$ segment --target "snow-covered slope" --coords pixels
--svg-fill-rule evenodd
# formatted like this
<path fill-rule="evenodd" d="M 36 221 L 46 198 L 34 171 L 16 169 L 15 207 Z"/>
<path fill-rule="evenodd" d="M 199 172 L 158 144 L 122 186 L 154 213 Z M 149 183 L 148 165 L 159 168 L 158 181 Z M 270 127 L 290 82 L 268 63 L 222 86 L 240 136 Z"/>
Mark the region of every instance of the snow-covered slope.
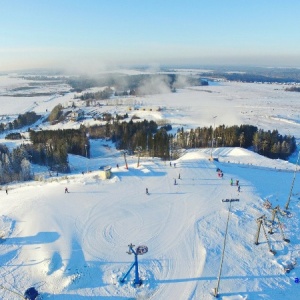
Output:
<path fill-rule="evenodd" d="M 270 238 L 271 247 L 277 251 L 275 257 L 270 253 L 263 235 L 258 246 L 254 245 L 257 226 L 256 219 L 265 213 L 270 218 L 270 212 L 263 207 L 263 201 L 267 198 L 274 204 L 283 206 L 287 199 L 294 173 L 292 164 L 269 160 L 242 149 L 221 148 L 214 151 L 219 157 L 219 161 L 209 161 L 210 150 L 188 151 L 179 159 L 171 164 L 155 159 L 142 158 L 141 166 L 137 169 L 135 157 L 129 157 L 129 170 L 124 169 L 121 156 L 114 155 L 110 163 L 119 163 L 120 167 L 112 166 L 113 176 L 108 180 L 100 180 L 98 171 L 81 174 L 86 167 L 82 160 L 73 156 L 72 161 L 77 171 L 68 178 L 57 177 L 48 182 L 31 183 L 11 186 L 7 196 L 3 190 L 1 198 L 1 228 L 6 235 L 0 246 L 1 269 L 1 285 L 7 289 L 0 290 L 2 299 L 19 299 L 10 291 L 21 292 L 34 285 L 45 299 L 211 299 L 211 290 L 216 287 L 222 251 L 229 204 L 225 199 L 239 199 L 239 202 L 232 202 L 219 294 L 224 299 L 298 299 L 298 286 L 294 281 L 299 273 L 298 266 L 288 274 L 284 274 L 283 265 L 298 258 L 300 254 L 298 209 L 299 177 L 296 177 L 295 190 L 291 200 L 291 211 L 295 212 L 293 218 L 282 218 L 285 233 L 291 241 L 290 244 L 283 242 L 278 228 Z M 126 253 L 129 243 L 148 246 L 149 252 L 139 258 L 139 272 L 144 284 L 138 288 L 132 287 L 133 270 L 122 285 L 117 279 L 128 270 L 134 258 Z M 240 180 L 241 192 L 229 184 L 231 178 Z M 223 178 L 217 177 L 217 167 L 224 172 Z M 88 165 L 97 165 L 99 158 L 95 158 Z M 147 186 L 151 195 L 144 194 Z M 71 193 L 63 193 L 66 186 Z"/>
<path fill-rule="evenodd" d="M 42 167 L 32 166 L 39 181 L 16 183 L 1 187 L 0 242 L 0 299 L 20 299 L 25 290 L 31 286 L 36 287 L 44 299 L 113 299 L 192 300 L 213 299 L 212 289 L 216 287 L 220 267 L 227 219 L 229 214 L 228 230 L 219 290 L 220 298 L 226 300 L 239 300 L 243 299 L 298 300 L 300 284 L 294 282 L 300 275 L 298 264 L 290 273 L 284 273 L 284 266 L 299 261 L 300 251 L 299 229 L 300 187 L 299 170 L 295 173 L 295 165 L 281 160 L 271 160 L 241 148 L 218 148 L 185 151 L 177 161 L 165 162 L 155 158 L 142 158 L 138 168 L 136 156 L 128 156 L 129 170 L 125 169 L 123 157 L 109 141 L 91 140 L 91 159 L 72 155 L 68 155 L 72 174 L 52 176 Z M 282 134 L 290 134 L 300 139 L 298 94 L 284 92 L 283 86 L 275 85 L 223 82 L 218 85 L 180 90 L 176 93 L 169 93 L 138 98 L 134 100 L 144 106 L 146 110 L 128 111 L 127 99 L 117 106 L 122 99 L 100 107 L 98 111 L 124 113 L 158 121 L 171 123 L 175 132 L 178 127 L 192 128 L 196 126 L 229 125 L 252 124 L 266 130 L 276 129 Z M 0 77 L 1 122 L 13 119 L 17 114 L 32 110 L 44 114 L 60 103 L 69 105 L 75 95 L 71 93 L 60 96 L 53 89 L 53 95 L 36 97 L 10 97 L 7 90 L 20 88 L 28 83 L 21 79 L 4 75 Z M 284 242 L 279 226 L 268 237 L 271 249 L 276 250 L 275 256 L 269 252 L 267 241 L 261 229 L 258 246 L 254 244 L 258 225 L 256 220 L 264 214 L 270 220 L 272 212 L 263 207 L 266 198 L 275 206 L 283 208 L 289 198 L 291 218 L 280 216 L 285 237 L 290 239 L 290 243 Z M 135 257 L 126 253 L 129 243 L 148 246 L 149 252 L 139 258 L 139 274 L 144 283 L 138 288 L 133 288 L 134 270 L 129 274 L 124 283 L 119 283 L 118 279 L 127 272 Z M 70 122 L 51 126 L 47 123 L 39 124 L 43 128 L 61 129 L 80 127 L 80 122 Z M 113 176 L 107 180 L 100 179 L 99 170 L 100 166 L 111 166 Z M 12 149 L 22 141 L 6 141 L 3 133 L 0 141 Z M 238 179 L 241 189 L 239 193 L 236 185 L 230 186 L 231 178 L 235 184 Z M 163 108 L 160 112 L 148 109 L 159 106 Z M 225 199 L 235 199 L 228 214 L 230 203 Z M 223 171 L 223 178 L 218 176 L 217 168 Z M 84 124 L 92 124 L 93 120 L 87 119 Z M 215 160 L 209 160 L 211 153 Z M 67 186 L 69 193 L 63 192 Z M 43 91 L 50 92 L 46 86 Z M 147 187 L 150 195 L 145 193 Z"/>

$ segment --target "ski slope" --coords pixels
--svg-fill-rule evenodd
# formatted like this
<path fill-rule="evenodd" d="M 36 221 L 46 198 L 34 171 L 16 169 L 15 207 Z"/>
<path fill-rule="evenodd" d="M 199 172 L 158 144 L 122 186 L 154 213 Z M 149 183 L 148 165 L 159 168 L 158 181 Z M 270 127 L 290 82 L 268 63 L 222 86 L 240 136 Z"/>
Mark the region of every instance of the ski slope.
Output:
<path fill-rule="evenodd" d="M 71 173 L 51 176 L 43 166 L 31 166 L 39 181 L 13 183 L 0 188 L 0 299 L 20 299 L 27 288 L 34 286 L 39 292 L 42 299 L 56 300 L 99 299 L 104 300 L 144 299 L 159 300 L 172 299 L 185 300 L 214 299 L 211 293 L 217 285 L 230 202 L 221 202 L 227 199 L 240 199 L 231 203 L 225 251 L 219 289 L 220 300 L 260 299 L 273 300 L 298 300 L 300 285 L 294 281 L 300 276 L 298 263 L 290 273 L 284 273 L 284 266 L 299 261 L 300 251 L 299 229 L 300 187 L 299 166 L 296 173 L 295 165 L 285 161 L 268 159 L 243 148 L 220 148 L 183 151 L 182 156 L 171 164 L 155 158 L 143 157 L 138 168 L 136 156 L 127 156 L 129 168 L 125 170 L 123 156 L 109 141 L 91 140 L 90 159 L 69 154 Z M 265 130 L 277 129 L 280 134 L 292 134 L 298 142 L 300 137 L 298 94 L 284 92 L 284 86 L 277 85 L 222 82 L 213 86 L 182 89 L 177 92 L 135 98 L 147 108 L 161 106 L 161 111 L 131 111 L 128 115 L 172 123 L 174 134 L 178 128 L 194 128 L 198 126 L 226 125 L 253 124 Z M 54 96 L 30 97 L 13 97 L 6 92 L 13 88 L 19 88 L 27 84 L 14 76 L 2 75 L 0 79 L 1 122 L 11 121 L 20 113 L 33 110 L 46 116 L 56 104 L 61 103 L 67 107 L 73 100 L 74 92 L 58 97 L 58 92 L 66 87 L 51 87 Z M 285 243 L 278 227 L 269 238 L 271 248 L 277 252 L 275 256 L 269 252 L 268 245 L 261 230 L 258 246 L 254 244 L 258 226 L 256 220 L 264 214 L 270 220 L 271 212 L 263 207 L 263 202 L 267 199 L 275 206 L 283 207 L 291 195 L 290 210 L 292 218 L 280 217 L 285 235 L 291 242 Z M 143 282 L 140 288 L 133 288 L 134 273 L 133 269 L 122 284 L 118 281 L 127 272 L 134 260 L 133 255 L 127 255 L 129 243 L 148 246 L 149 252 L 139 257 L 139 275 Z M 78 128 L 81 122 L 68 122 L 51 125 L 40 121 L 37 126 L 44 129 Z M 100 180 L 99 166 L 112 166 L 112 177 L 108 180 Z M 102 106 L 99 110 L 126 113 L 127 105 Z M 6 133 L 0 135 L 0 142 L 6 144 L 11 150 L 23 141 L 4 140 Z M 230 185 L 231 179 L 240 181 L 241 191 Z M 217 167 L 224 172 L 223 178 L 217 177 Z M 87 119 L 83 121 L 86 126 L 95 122 Z M 43 86 L 40 91 L 50 92 L 49 87 Z M 296 154 L 289 159 L 295 163 L 298 158 Z M 294 187 L 291 194 L 291 185 L 295 177 Z M 71 193 L 63 193 L 66 186 Z M 211 153 L 216 160 L 209 161 Z M 150 194 L 146 196 L 146 187 Z"/>
<path fill-rule="evenodd" d="M 113 175 L 110 180 L 101 180 L 96 170 L 81 175 L 80 170 L 86 171 L 81 159 L 73 158 L 73 165 L 79 171 L 68 178 L 60 177 L 48 181 L 11 185 L 7 195 L 3 192 L 1 199 L 1 227 L 6 234 L 0 248 L 1 266 L 1 285 L 7 289 L 0 289 L 1 299 L 20 299 L 10 291 L 17 291 L 22 294 L 28 287 L 35 286 L 45 299 L 213 299 L 211 292 L 216 285 L 220 264 L 229 205 L 221 199 L 239 199 L 239 202 L 232 202 L 223 267 L 219 291 L 221 299 L 298 299 L 298 286 L 294 281 L 300 272 L 298 266 L 287 275 L 283 270 L 283 265 L 292 260 L 297 260 L 300 254 L 298 208 L 299 195 L 292 195 L 291 210 L 296 212 L 292 218 L 284 219 L 285 233 L 292 243 L 284 243 L 278 230 L 270 238 L 271 247 L 277 251 L 275 257 L 269 252 L 262 234 L 259 246 L 253 245 L 257 228 L 256 219 L 265 213 L 270 218 L 270 213 L 261 204 L 267 198 L 276 205 L 284 206 L 293 176 L 294 165 L 285 162 L 259 158 L 252 152 L 237 148 L 220 148 L 213 151 L 219 155 L 219 161 L 209 161 L 210 149 L 188 151 L 172 165 L 157 159 L 143 158 L 139 168 L 135 157 L 129 157 L 129 170 L 125 169 L 120 156 L 113 159 L 120 164 L 120 168 L 112 167 Z M 133 288 L 134 271 L 130 273 L 122 285 L 118 279 L 125 274 L 133 261 L 133 257 L 126 253 L 129 243 L 148 246 L 149 252 L 139 258 L 139 273 L 144 285 L 138 288 Z M 230 178 L 240 179 L 241 193 L 237 192 L 237 186 L 230 186 Z M 217 176 L 217 167 L 225 173 L 223 179 Z M 299 192 L 299 177 L 296 177 L 295 192 Z M 65 186 L 69 188 L 70 194 L 63 193 Z M 234 157 L 239 163 L 227 162 Z M 98 165 L 97 159 L 89 165 Z M 146 186 L 151 195 L 145 195 Z"/>

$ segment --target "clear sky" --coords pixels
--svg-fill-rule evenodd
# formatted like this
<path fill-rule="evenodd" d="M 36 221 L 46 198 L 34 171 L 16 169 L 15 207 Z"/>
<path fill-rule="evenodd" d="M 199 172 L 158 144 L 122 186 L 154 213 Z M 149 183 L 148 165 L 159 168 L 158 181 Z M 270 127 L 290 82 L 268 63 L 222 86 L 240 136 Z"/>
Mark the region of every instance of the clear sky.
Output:
<path fill-rule="evenodd" d="M 92 70 L 117 64 L 189 64 L 232 64 L 300 67 L 300 0 L 294 0 L 95 0 L 0 0 L 0 71 L 27 68 L 48 67 Z"/>

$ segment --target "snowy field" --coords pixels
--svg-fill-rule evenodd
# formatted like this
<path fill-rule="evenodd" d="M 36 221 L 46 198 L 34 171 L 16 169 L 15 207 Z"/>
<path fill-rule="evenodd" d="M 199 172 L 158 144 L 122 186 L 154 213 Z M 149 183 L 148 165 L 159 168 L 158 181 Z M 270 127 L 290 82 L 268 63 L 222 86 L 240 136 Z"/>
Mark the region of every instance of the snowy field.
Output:
<path fill-rule="evenodd" d="M 219 290 L 219 300 L 255 300 L 295 300 L 300 298 L 300 283 L 294 282 L 300 275 L 300 224 L 299 220 L 300 198 L 300 176 L 294 164 L 279 160 L 271 160 L 241 148 L 213 148 L 213 156 L 219 160 L 209 161 L 211 149 L 185 151 L 179 159 L 171 163 L 154 158 L 142 158 L 138 168 L 136 157 L 128 157 L 129 169 L 125 169 L 122 155 L 108 141 L 96 140 L 91 142 L 91 159 L 70 155 L 71 174 L 49 177 L 43 168 L 32 167 L 37 174 L 43 174 L 40 181 L 9 184 L 7 195 L 3 186 L 1 193 L 0 231 L 3 237 L 0 241 L 0 299 L 21 299 L 25 290 L 33 285 L 40 293 L 42 299 L 72 300 L 83 299 L 131 300 L 135 299 L 170 300 L 199 300 L 214 299 L 211 293 L 217 285 L 229 208 L 228 230 Z M 190 128 L 213 125 L 213 116 L 217 116 L 215 125 L 229 125 L 252 124 L 266 130 L 277 128 L 280 134 L 291 134 L 300 140 L 300 107 L 297 93 L 284 93 L 282 85 L 253 84 L 222 82 L 214 86 L 185 89 L 178 92 L 149 96 L 138 99 L 148 106 L 160 106 L 166 108 L 159 112 L 141 111 L 130 113 L 156 120 L 167 119 L 176 127 Z M 0 96 L 1 115 L 17 114 L 32 109 L 44 113 L 59 103 L 71 101 L 74 95 L 70 93 L 63 96 L 19 98 Z M 258 225 L 256 220 L 264 214 L 270 220 L 271 212 L 262 205 L 267 198 L 275 208 L 278 204 L 282 209 L 290 195 L 290 217 L 280 216 L 284 237 L 290 239 L 290 243 L 284 242 L 279 227 L 274 229 L 274 235 L 268 235 L 270 248 L 277 253 L 271 254 L 262 229 L 259 238 L 259 245 L 254 244 Z M 130 244 L 148 246 L 149 252 L 139 257 L 139 275 L 143 283 L 139 288 L 133 288 L 134 270 L 130 272 L 124 283 L 118 281 L 127 272 L 134 260 L 134 256 L 126 253 Z M 112 178 L 107 180 L 100 179 L 99 166 L 112 165 Z M 19 79 L 14 79 L 10 82 L 6 76 L 0 76 L 0 95 L 11 83 L 16 87 Z M 231 179 L 239 181 L 241 188 L 239 193 L 236 185 L 230 186 Z M 292 263 L 295 268 L 288 273 L 284 273 L 284 268 Z M 62 125 L 65 129 L 80 125 L 70 122 Z M 126 110 L 125 105 L 111 108 L 121 112 Z M 224 172 L 223 178 L 218 176 L 217 167 Z M 239 199 L 233 202 L 222 202 L 227 199 Z M 294 179 L 294 187 L 291 194 L 291 186 Z M 4 134 L 0 142 L 5 143 Z M 144 193 L 147 187 L 150 194 Z M 70 193 L 64 192 L 66 186 Z"/>

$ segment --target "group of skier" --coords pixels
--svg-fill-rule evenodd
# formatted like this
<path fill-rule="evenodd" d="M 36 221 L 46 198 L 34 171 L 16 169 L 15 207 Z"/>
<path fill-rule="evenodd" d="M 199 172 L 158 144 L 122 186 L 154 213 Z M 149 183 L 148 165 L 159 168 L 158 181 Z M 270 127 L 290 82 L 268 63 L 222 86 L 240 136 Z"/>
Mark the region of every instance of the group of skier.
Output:
<path fill-rule="evenodd" d="M 223 178 L 223 174 L 224 175 L 222 170 L 220 168 L 216 168 L 218 169 L 216 170 L 218 175 L 218 177 Z"/>

